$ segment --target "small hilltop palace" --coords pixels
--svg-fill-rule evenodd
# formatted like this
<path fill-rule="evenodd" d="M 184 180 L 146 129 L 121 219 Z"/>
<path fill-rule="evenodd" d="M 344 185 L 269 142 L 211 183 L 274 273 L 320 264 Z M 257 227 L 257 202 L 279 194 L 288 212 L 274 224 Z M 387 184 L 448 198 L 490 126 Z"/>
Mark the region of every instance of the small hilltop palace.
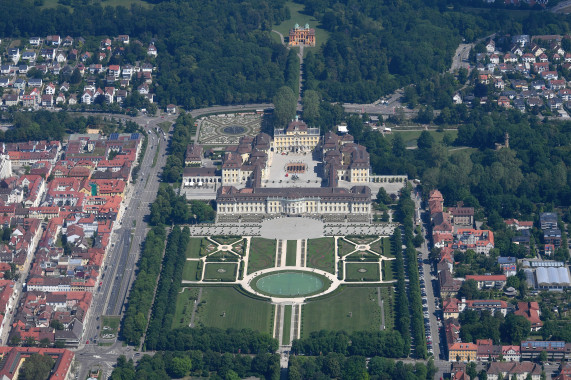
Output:
<path fill-rule="evenodd" d="M 228 222 L 282 216 L 309 216 L 331 221 L 347 220 L 357 222 L 369 222 L 371 215 L 371 183 L 379 183 L 380 176 L 371 176 L 369 155 L 365 147 L 356 143 L 350 134 L 339 135 L 329 132 L 321 136 L 318 128 L 310 128 L 302 121 L 296 118 L 283 129 L 275 129 L 273 138 L 264 132 L 254 136 L 241 136 L 238 145 L 228 145 L 223 156 L 220 172 L 214 168 L 196 167 L 185 167 L 183 178 L 183 188 L 209 187 L 216 191 L 217 213 L 219 220 Z M 187 156 L 197 152 L 197 146 L 189 146 Z M 405 183 L 406 177 L 400 176 L 394 181 Z"/>
<path fill-rule="evenodd" d="M 306 24 L 303 28 L 296 24 L 295 24 L 294 28 L 289 30 L 289 46 L 297 46 L 302 45 L 311 46 L 315 46 L 315 29 L 309 28 L 309 24 Z"/>

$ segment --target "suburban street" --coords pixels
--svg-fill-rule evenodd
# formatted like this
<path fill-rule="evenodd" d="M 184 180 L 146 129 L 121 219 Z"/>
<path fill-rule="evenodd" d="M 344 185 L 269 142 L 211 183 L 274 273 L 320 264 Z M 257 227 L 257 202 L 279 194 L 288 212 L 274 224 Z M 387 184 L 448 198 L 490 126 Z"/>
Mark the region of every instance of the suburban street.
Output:
<path fill-rule="evenodd" d="M 101 315 L 111 315 L 122 316 L 130 288 L 133 281 L 137 261 L 139 257 L 141 245 L 145 238 L 148 229 L 144 218 L 150 213 L 150 205 L 155 199 L 159 185 L 159 177 L 166 160 L 166 151 L 169 133 L 165 139 L 161 133 L 157 136 L 155 130 L 158 124 L 165 121 L 174 122 L 174 116 L 170 115 L 164 118 L 143 116 L 132 118 L 121 115 L 104 115 L 138 122 L 148 133 L 148 145 L 137 180 L 134 184 L 129 185 L 122 208 L 123 213 L 120 219 L 116 222 L 111 240 L 111 245 L 105 259 L 101 279 L 102 284 L 95 294 L 87 317 L 84 326 L 84 335 L 76 356 L 80 365 L 79 372 L 79 378 L 84 379 L 87 375 L 89 369 L 98 365 L 105 371 L 116 362 L 116 358 L 121 354 L 131 357 L 135 357 L 131 347 L 123 347 L 121 343 L 116 343 L 111 346 L 99 346 L 92 341 L 98 338 Z M 158 149 L 158 156 L 154 166 L 153 162 Z"/>

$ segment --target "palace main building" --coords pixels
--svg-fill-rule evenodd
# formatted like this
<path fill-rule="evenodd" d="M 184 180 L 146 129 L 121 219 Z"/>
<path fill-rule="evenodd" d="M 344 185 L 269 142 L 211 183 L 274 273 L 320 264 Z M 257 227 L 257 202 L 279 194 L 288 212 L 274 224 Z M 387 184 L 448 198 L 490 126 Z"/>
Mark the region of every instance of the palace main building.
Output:
<path fill-rule="evenodd" d="M 241 215 L 257 215 L 266 216 L 289 215 L 323 215 L 358 216 L 357 220 L 368 220 L 371 212 L 371 191 L 368 186 L 370 169 L 369 155 L 364 147 L 355 143 L 351 135 L 339 136 L 330 132 L 320 139 L 319 129 L 310 128 L 302 121 L 295 119 L 283 130 L 276 130 L 273 141 L 265 132 L 254 137 L 242 136 L 238 145 L 228 147 L 222 161 L 222 185 L 217 191 L 218 216 Z M 306 153 L 314 151 L 322 156 L 323 161 L 324 187 L 262 187 L 263 180 L 267 179 L 274 154 L 297 153 Z M 339 181 L 345 181 L 350 188 L 339 187 Z"/>

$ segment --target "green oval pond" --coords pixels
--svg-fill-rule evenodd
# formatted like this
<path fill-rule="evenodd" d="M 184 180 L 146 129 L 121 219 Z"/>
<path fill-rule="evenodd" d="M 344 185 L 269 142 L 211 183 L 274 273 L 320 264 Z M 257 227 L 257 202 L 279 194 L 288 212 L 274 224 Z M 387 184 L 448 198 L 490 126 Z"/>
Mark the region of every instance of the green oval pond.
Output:
<path fill-rule="evenodd" d="M 260 291 L 269 295 L 281 297 L 302 296 L 310 294 L 314 294 L 323 289 L 326 285 L 325 281 L 319 276 L 314 275 L 310 273 L 298 272 L 280 272 L 268 275 L 259 278 L 255 283 L 255 287 Z"/>

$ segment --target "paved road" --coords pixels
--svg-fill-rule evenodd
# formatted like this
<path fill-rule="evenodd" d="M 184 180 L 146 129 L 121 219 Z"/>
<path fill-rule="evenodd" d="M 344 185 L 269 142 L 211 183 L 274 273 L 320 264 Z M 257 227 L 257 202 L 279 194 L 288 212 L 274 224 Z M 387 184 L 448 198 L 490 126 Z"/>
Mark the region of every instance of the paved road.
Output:
<path fill-rule="evenodd" d="M 468 61 L 469 57 L 470 51 L 473 46 L 472 44 L 460 44 L 455 53 L 453 57 L 452 63 L 449 72 L 453 72 L 463 67 L 469 70 L 470 66 Z"/>
<path fill-rule="evenodd" d="M 400 100 L 403 95 L 404 91 L 403 89 L 399 89 L 383 100 L 379 100 L 370 104 L 366 104 L 344 103 L 343 106 L 346 113 L 366 113 L 371 114 L 394 115 L 396 108 L 403 107 L 403 111 L 408 118 L 412 115 L 417 113 L 417 111 L 409 109 L 402 104 Z"/>
<path fill-rule="evenodd" d="M 83 341 L 77 352 L 80 365 L 80 377 L 84 379 L 93 361 L 91 356 L 80 355 L 85 352 L 91 352 L 97 349 L 92 342 L 89 346 L 86 341 L 92 341 L 98 334 L 101 315 L 117 315 L 122 316 L 125 303 L 134 277 L 136 263 L 139 257 L 140 247 L 146 236 L 148 229 L 145 222 L 145 218 L 150 212 L 149 206 L 154 200 L 158 190 L 160 172 L 166 161 L 166 150 L 167 142 L 162 134 L 158 137 L 154 131 L 159 122 L 173 121 L 174 116 L 167 116 L 163 118 L 152 118 L 143 116 L 134 118 L 123 116 L 111 115 L 117 118 L 135 121 L 142 125 L 149 134 L 147 151 L 143 159 L 139 173 L 139 177 L 135 184 L 130 185 L 123 205 L 124 211 L 120 220 L 115 223 L 115 228 L 111 240 L 111 245 L 106 256 L 102 277 L 102 285 L 95 294 L 85 325 Z M 127 353 L 132 349 L 119 347 L 111 353 L 114 363 L 118 355 Z M 157 162 L 153 168 L 153 161 L 158 150 Z M 171 136 L 167 133 L 166 140 Z M 159 145 L 158 139 L 162 140 Z"/>

